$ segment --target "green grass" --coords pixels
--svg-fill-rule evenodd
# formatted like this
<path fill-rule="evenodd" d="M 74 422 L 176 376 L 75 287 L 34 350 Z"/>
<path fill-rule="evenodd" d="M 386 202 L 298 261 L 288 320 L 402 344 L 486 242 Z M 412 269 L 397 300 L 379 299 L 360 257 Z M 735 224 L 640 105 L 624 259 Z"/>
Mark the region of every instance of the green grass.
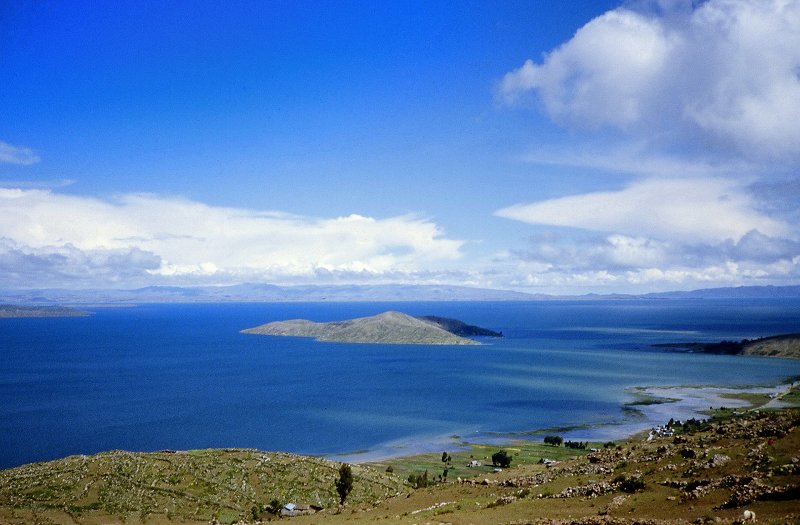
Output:
<path fill-rule="evenodd" d="M 556 447 L 539 442 L 525 441 L 519 441 L 504 445 L 494 445 L 463 443 L 463 450 L 447 451 L 451 458 L 447 479 L 453 482 L 457 477 L 470 478 L 479 476 L 495 471 L 490 457 L 499 450 L 505 450 L 513 457 L 510 469 L 520 465 L 538 464 L 542 458 L 560 461 L 586 455 L 592 447 L 601 448 L 602 444 L 590 443 L 586 450 L 567 448 L 563 446 Z M 394 474 L 404 480 L 411 474 L 419 474 L 427 470 L 429 479 L 436 478 L 443 473 L 446 464 L 441 461 L 442 452 L 434 453 L 392 459 L 371 464 L 378 470 L 384 470 L 391 465 Z M 481 463 L 480 467 L 468 467 L 473 458 Z"/>
<path fill-rule="evenodd" d="M 65 508 L 86 515 L 109 515 L 121 517 L 133 513 L 141 515 L 168 515 L 176 521 L 204 520 L 217 511 L 221 523 L 234 522 L 252 517 L 252 508 L 263 506 L 273 500 L 317 505 L 327 508 L 335 507 L 339 503 L 335 488 L 339 463 L 315 458 L 278 453 L 266 453 L 254 450 L 197 450 L 186 453 L 182 452 L 134 453 L 116 451 L 89 456 L 74 456 L 57 461 L 28 465 L 0 471 L 0 514 L 4 508 L 36 508 L 45 513 L 55 513 Z M 394 477 L 367 467 L 353 466 L 355 485 L 347 501 L 356 504 L 370 503 L 406 491 L 403 483 Z"/>
<path fill-rule="evenodd" d="M 782 396 L 780 400 L 784 403 L 789 404 L 793 406 L 800 406 L 800 383 L 789 390 L 789 392 Z"/>
<path fill-rule="evenodd" d="M 757 408 L 769 402 L 771 399 L 768 394 L 745 392 L 739 393 L 728 393 L 722 394 L 719 396 L 726 399 L 739 400 L 744 401 L 750 404 L 752 408 Z"/>

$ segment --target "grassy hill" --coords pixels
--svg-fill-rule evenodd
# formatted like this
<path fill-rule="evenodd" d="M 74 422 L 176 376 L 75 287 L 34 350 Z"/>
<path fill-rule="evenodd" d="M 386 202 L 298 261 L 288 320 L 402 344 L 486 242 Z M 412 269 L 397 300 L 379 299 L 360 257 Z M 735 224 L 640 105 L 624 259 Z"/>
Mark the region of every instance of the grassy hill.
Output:
<path fill-rule="evenodd" d="M 0 523 L 16 524 L 39 523 L 159 523 L 163 522 L 208 523 L 214 520 L 230 523 L 258 518 L 269 517 L 267 509 L 271 502 L 313 505 L 328 509 L 336 507 L 339 501 L 335 488 L 339 464 L 321 459 L 285 454 L 236 449 L 232 450 L 203 450 L 183 452 L 136 453 L 115 451 L 89 456 L 73 456 L 56 461 L 32 464 L 0 471 Z M 347 501 L 353 504 L 369 504 L 409 491 L 398 479 L 368 467 L 353 466 L 355 482 Z"/>
<path fill-rule="evenodd" d="M 720 409 L 711 420 L 674 423 L 669 434 L 636 437 L 623 443 L 589 444 L 589 449 L 574 450 L 537 443 L 519 443 L 504 447 L 513 457 L 510 467 L 497 472 L 487 459 L 497 446 L 477 446 L 452 453 L 453 469 L 445 481 L 415 490 L 384 470 L 388 468 L 403 476 L 425 469 L 434 477 L 443 467 L 440 454 L 398 459 L 369 466 L 353 466 L 355 485 L 345 507 L 339 507 L 334 487 L 339 464 L 319 459 L 249 450 L 217 450 L 147 453 L 110 452 L 91 456 L 77 456 L 0 471 L 0 523 L 18 524 L 203 523 L 257 522 L 281 518 L 264 511 L 271 501 L 313 504 L 324 508 L 316 514 L 289 518 L 295 524 L 416 523 L 547 525 L 741 523 L 744 509 L 756 512 L 759 523 L 800 524 L 800 408 L 743 412 Z M 483 461 L 479 467 L 466 466 L 472 457 Z M 797 390 L 783 400 L 797 400 Z M 556 460 L 543 465 L 541 458 Z"/>
<path fill-rule="evenodd" d="M 787 334 L 778 336 L 764 338 L 750 341 L 744 344 L 742 353 L 746 355 L 756 355 L 800 359 L 800 334 Z"/>

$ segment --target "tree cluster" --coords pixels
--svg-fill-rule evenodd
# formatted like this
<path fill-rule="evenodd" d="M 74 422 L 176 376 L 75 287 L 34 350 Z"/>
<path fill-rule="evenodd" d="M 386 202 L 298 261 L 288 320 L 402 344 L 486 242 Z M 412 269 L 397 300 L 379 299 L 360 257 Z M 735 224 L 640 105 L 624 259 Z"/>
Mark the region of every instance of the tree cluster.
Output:
<path fill-rule="evenodd" d="M 565 448 L 576 449 L 586 449 L 588 445 L 588 442 L 578 442 L 568 441 L 564 443 Z"/>
<path fill-rule="evenodd" d="M 553 446 L 558 446 L 562 445 L 564 441 L 562 437 L 558 436 L 550 435 L 544 437 L 544 443 L 549 444 Z"/>
<path fill-rule="evenodd" d="M 427 469 L 421 474 L 410 474 L 407 481 L 415 489 L 428 487 L 434 484 L 433 480 L 429 479 Z"/>
<path fill-rule="evenodd" d="M 672 419 L 667 423 L 667 428 L 675 430 L 680 430 L 684 433 L 689 434 L 710 430 L 711 426 L 710 422 L 706 420 L 700 420 L 693 418 L 683 422 Z"/>

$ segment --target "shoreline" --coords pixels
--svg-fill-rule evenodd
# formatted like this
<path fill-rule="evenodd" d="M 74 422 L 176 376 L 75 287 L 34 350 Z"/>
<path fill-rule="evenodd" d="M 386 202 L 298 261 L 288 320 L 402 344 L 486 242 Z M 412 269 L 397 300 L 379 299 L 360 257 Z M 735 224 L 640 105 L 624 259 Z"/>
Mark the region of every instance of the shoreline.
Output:
<path fill-rule="evenodd" d="M 418 436 L 390 441 L 365 450 L 323 455 L 324 459 L 355 464 L 366 464 L 412 457 L 447 450 L 465 450 L 472 445 L 489 445 L 506 446 L 517 442 L 536 441 L 547 433 L 556 433 L 566 440 L 596 442 L 617 441 L 624 440 L 666 424 L 669 420 L 708 419 L 710 411 L 722 408 L 733 410 L 753 410 L 761 408 L 773 409 L 788 408 L 797 405 L 784 403 L 779 399 L 797 385 L 800 378 L 794 378 L 782 383 L 765 386 L 741 386 L 737 387 L 708 385 L 702 386 L 659 386 L 629 387 L 625 392 L 640 399 L 625 403 L 621 407 L 623 411 L 632 410 L 639 414 L 639 418 L 619 423 L 608 423 L 566 430 L 550 429 L 539 429 L 521 432 L 498 433 L 493 437 L 487 432 L 478 433 L 474 439 L 461 435 Z M 752 401 L 759 397 L 764 399 L 765 403 L 759 404 Z"/>

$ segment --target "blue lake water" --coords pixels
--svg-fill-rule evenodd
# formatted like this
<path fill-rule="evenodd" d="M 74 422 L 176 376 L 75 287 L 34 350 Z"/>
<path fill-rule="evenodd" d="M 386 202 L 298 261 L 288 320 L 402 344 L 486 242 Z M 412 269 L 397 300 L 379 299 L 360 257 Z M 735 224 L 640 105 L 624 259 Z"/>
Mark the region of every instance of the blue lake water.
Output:
<path fill-rule="evenodd" d="M 0 319 L 0 467 L 112 449 L 143 450 L 244 447 L 325 455 L 439 445 L 452 434 L 474 439 L 553 427 L 627 424 L 636 416 L 623 408 L 633 398 L 627 388 L 638 386 L 701 385 L 772 385 L 800 375 L 800 361 L 677 353 L 651 349 L 651 343 L 733 340 L 800 331 L 800 300 L 727 301 L 641 301 L 453 303 L 338 303 L 146 305 L 130 308 L 99 308 L 90 318 Z M 270 321 L 297 318 L 327 321 L 379 313 L 390 308 L 413 314 L 452 317 L 504 332 L 504 339 L 485 339 L 482 346 L 446 347 L 318 343 L 308 339 L 241 335 L 239 330 Z"/>

